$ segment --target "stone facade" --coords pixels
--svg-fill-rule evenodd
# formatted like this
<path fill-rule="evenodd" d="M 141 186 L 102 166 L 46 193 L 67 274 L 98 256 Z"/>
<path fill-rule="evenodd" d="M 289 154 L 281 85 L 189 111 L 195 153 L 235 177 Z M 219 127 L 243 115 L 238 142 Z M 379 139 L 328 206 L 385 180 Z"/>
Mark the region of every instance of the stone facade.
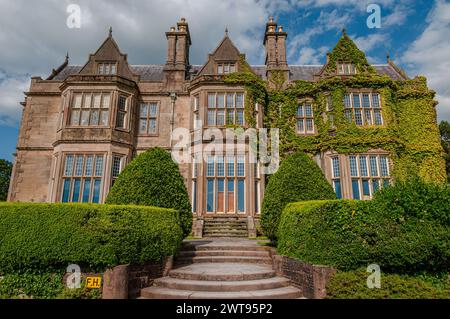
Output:
<path fill-rule="evenodd" d="M 9 196 L 9 201 L 44 202 L 104 202 L 114 180 L 125 165 L 141 152 L 155 146 L 174 151 L 178 142 L 170 136 L 175 128 L 187 128 L 191 134 L 213 127 L 224 130 L 226 118 L 238 125 L 246 126 L 243 114 L 245 88 L 223 82 L 224 74 L 240 71 L 245 57 L 233 43 L 227 34 L 208 58 L 206 65 L 191 65 L 189 61 L 189 49 L 192 43 L 188 23 L 182 18 L 166 35 L 168 47 L 166 65 L 129 65 L 127 55 L 121 52 L 110 31 L 107 38 L 83 66 L 69 65 L 68 59 L 47 78 L 33 77 L 23 105 L 23 112 Z M 249 161 L 247 152 L 240 156 L 222 158 L 225 165 L 215 163 L 213 172 L 208 172 L 208 163 L 186 163 L 179 165 L 193 204 L 196 233 L 201 235 L 202 219 L 219 215 L 241 217 L 250 220 L 249 226 L 257 224 L 264 190 L 264 179 Z M 289 66 L 286 60 L 286 34 L 271 18 L 266 27 L 264 41 L 266 56 L 265 65 L 251 66 L 251 70 L 266 82 L 273 71 L 285 73 L 286 85 L 297 80 L 314 81 L 324 66 Z M 316 155 L 317 163 L 322 167 L 328 180 L 333 183 L 333 163 L 330 159 L 335 155 L 332 150 Z M 386 65 L 374 65 L 375 71 L 400 81 L 407 77 L 389 60 Z M 310 123 L 308 119 L 309 106 L 305 106 L 305 115 L 297 124 L 307 126 L 298 132 L 306 135 L 315 131 L 308 132 Z M 339 185 L 342 197 L 351 198 L 351 184 Z M 260 107 L 257 116 L 257 129 L 263 126 L 263 111 Z M 342 157 L 341 175 L 349 175 L 349 166 Z M 382 150 L 371 150 L 368 154 L 389 155 Z M 237 170 L 232 174 L 225 174 L 224 167 Z M 209 107 L 213 92 L 215 101 L 214 110 Z M 208 138 L 202 137 L 202 144 L 208 144 Z M 197 120 L 205 124 L 199 128 Z M 255 233 L 255 227 L 250 227 L 251 232 Z"/>

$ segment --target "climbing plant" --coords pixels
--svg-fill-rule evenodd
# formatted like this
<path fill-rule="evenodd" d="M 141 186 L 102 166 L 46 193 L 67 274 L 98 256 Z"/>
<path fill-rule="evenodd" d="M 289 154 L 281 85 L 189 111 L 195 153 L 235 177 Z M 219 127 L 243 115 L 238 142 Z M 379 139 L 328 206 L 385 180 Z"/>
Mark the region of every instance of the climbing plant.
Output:
<path fill-rule="evenodd" d="M 330 149 L 343 154 L 366 152 L 371 149 L 383 149 L 390 152 L 393 165 L 392 177 L 404 181 L 407 177 L 415 175 L 427 181 L 442 183 L 446 180 L 444 153 L 440 141 L 435 109 L 434 92 L 427 87 L 426 78 L 419 76 L 413 79 L 395 80 L 386 75 L 379 74 L 367 61 L 364 52 L 360 51 L 350 38 L 345 33 L 328 57 L 328 61 L 320 77 L 314 81 L 294 81 L 287 87 L 279 86 L 280 74 L 272 75 L 268 86 L 254 73 L 245 61 L 241 61 L 241 72 L 230 74 L 225 77 L 225 82 L 243 86 L 247 90 L 245 105 L 246 113 L 246 121 L 251 127 L 255 127 L 255 103 L 259 103 L 264 108 L 264 126 L 268 128 L 280 128 L 280 153 L 283 158 L 297 151 L 302 151 L 313 155 Z M 345 92 L 354 89 L 368 89 L 379 93 L 383 117 L 383 126 L 372 125 L 358 126 L 344 117 L 344 105 L 343 101 Z M 304 99 L 312 101 L 316 134 L 306 136 L 297 134 L 295 116 L 299 102 Z M 336 64 L 340 61 L 354 63 L 358 74 L 344 77 L 336 76 Z M 328 94 L 331 98 L 331 107 L 327 110 L 326 104 Z M 333 121 L 329 121 L 329 115 L 333 117 Z"/>

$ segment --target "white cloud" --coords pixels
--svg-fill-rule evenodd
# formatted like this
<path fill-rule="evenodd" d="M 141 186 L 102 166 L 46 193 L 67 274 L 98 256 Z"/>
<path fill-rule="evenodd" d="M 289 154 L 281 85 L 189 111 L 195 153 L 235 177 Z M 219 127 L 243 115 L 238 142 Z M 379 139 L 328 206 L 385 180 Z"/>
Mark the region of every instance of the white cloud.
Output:
<path fill-rule="evenodd" d="M 12 126 L 16 125 L 20 118 L 22 107 L 19 103 L 24 100 L 23 92 L 27 91 L 29 87 L 30 81 L 29 76 L 15 76 L 17 77 L 6 76 L 6 74 L 0 71 L 0 125 Z"/>
<path fill-rule="evenodd" d="M 424 74 L 428 79 L 428 86 L 437 91 L 437 100 L 440 102 L 437 108 L 439 120 L 450 120 L 450 72 L 449 74 L 450 66 L 450 4 L 441 0 L 437 0 L 433 8 L 428 15 L 426 20 L 428 24 L 423 32 L 410 46 L 400 60 L 407 65 L 408 69 L 410 69 L 412 74 Z"/>
<path fill-rule="evenodd" d="M 386 44 L 386 43 L 390 41 L 390 39 L 388 35 L 383 33 L 375 33 L 367 36 L 363 36 L 359 37 L 353 36 L 352 37 L 354 40 L 359 49 L 365 52 L 369 52 L 373 49 Z"/>

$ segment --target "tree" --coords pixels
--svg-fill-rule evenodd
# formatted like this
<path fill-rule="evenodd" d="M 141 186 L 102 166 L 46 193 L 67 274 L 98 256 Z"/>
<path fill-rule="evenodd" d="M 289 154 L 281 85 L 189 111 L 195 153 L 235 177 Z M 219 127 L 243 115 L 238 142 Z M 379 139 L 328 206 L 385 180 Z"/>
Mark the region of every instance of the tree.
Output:
<path fill-rule="evenodd" d="M 0 201 L 6 201 L 7 198 L 10 181 L 10 179 L 12 171 L 12 167 L 13 167 L 12 163 L 6 160 L 2 159 L 0 159 Z"/>
<path fill-rule="evenodd" d="M 279 169 L 274 175 L 270 177 L 265 192 L 262 208 L 261 224 L 265 235 L 269 237 L 272 241 L 276 241 L 276 235 L 282 211 L 287 204 L 291 202 L 310 200 L 314 200 L 337 199 L 332 187 L 326 179 L 318 165 L 303 152 L 297 152 L 286 159 L 282 162 Z"/>
<path fill-rule="evenodd" d="M 137 156 L 132 162 L 127 165 L 114 184 L 108 195 L 106 202 L 108 204 L 129 204 L 178 209 L 180 221 L 185 237 L 191 232 L 192 222 L 192 216 L 191 207 L 188 194 L 177 164 L 172 159 L 170 153 L 160 148 L 153 148 Z"/>
<path fill-rule="evenodd" d="M 445 153 L 446 166 L 447 178 L 448 183 L 450 183 L 450 123 L 446 121 L 441 121 L 439 125 L 440 134 L 441 138 L 441 143 Z"/>

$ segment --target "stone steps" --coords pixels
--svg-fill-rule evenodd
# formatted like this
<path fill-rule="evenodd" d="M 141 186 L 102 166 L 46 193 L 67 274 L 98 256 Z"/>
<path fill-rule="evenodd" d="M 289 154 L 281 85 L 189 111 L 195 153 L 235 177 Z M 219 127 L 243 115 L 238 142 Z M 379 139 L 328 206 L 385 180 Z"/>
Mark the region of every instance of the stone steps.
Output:
<path fill-rule="evenodd" d="M 176 263 L 179 264 L 204 263 L 255 263 L 272 264 L 272 261 L 270 257 L 246 256 L 195 256 L 193 257 L 181 257 L 176 258 Z"/>
<path fill-rule="evenodd" d="M 269 251 L 271 247 L 259 245 L 256 244 L 251 246 L 247 246 L 232 244 L 228 244 L 216 243 L 209 241 L 198 241 L 195 243 L 183 243 L 182 247 L 182 251 L 203 251 L 207 250 L 222 251 L 226 250 L 251 251 Z"/>
<path fill-rule="evenodd" d="M 192 257 L 213 256 L 242 256 L 265 257 L 270 257 L 269 251 L 265 250 L 233 250 L 199 250 L 185 251 L 181 251 L 177 256 L 181 258 L 186 257 Z"/>
<path fill-rule="evenodd" d="M 301 297 L 301 293 L 297 288 L 289 286 L 290 287 L 285 287 L 273 289 L 245 291 L 227 292 L 221 291 L 217 292 L 205 291 L 198 291 L 182 290 L 154 287 L 150 287 L 142 289 L 141 294 L 142 299 L 146 298 L 157 299 L 293 299 Z"/>
<path fill-rule="evenodd" d="M 279 277 L 273 277 L 265 279 L 241 281 L 216 281 L 194 280 L 188 280 L 169 277 L 165 277 L 155 280 L 154 286 L 162 288 L 197 291 L 229 292 L 259 290 L 274 289 L 290 286 L 290 282 L 288 279 Z"/>
<path fill-rule="evenodd" d="M 232 238 L 241 237 L 248 237 L 247 220 L 245 219 L 239 219 L 235 217 L 216 217 L 212 218 L 204 218 L 203 237 L 234 237 Z"/>

